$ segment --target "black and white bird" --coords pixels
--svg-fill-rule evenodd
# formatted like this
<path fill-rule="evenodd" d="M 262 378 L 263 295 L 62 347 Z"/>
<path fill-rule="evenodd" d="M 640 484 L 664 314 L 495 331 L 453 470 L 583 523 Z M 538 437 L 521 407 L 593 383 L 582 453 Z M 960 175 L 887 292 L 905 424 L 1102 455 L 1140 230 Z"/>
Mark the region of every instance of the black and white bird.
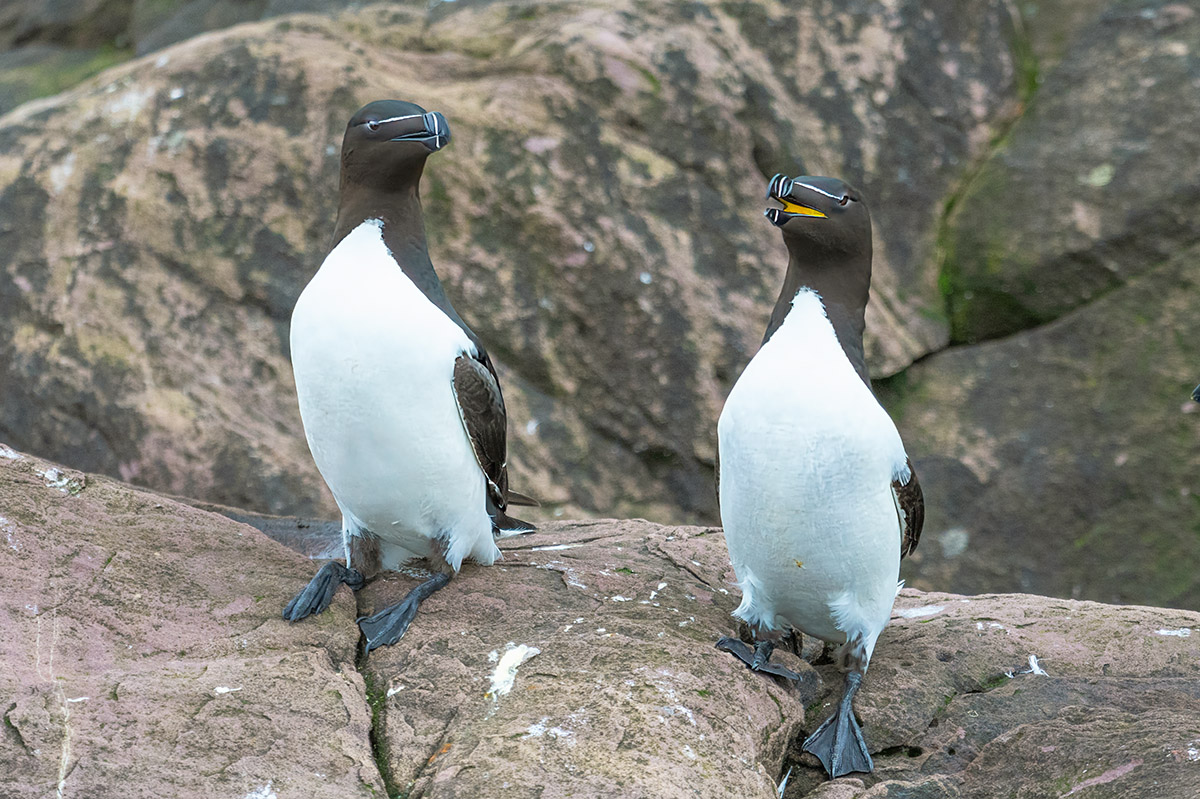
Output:
<path fill-rule="evenodd" d="M 756 642 L 753 651 L 738 639 L 724 638 L 717 643 L 756 670 L 795 679 L 795 673 L 769 661 L 777 638 L 795 630 L 841 646 L 837 660 L 846 674 L 845 690 L 837 711 L 804 742 L 804 749 L 815 754 L 833 778 L 854 771 L 871 771 L 874 766 L 851 706 L 879 636 L 888 623 L 897 591 L 900 559 L 916 547 L 925 515 L 922 492 L 895 425 L 872 393 L 864 357 L 863 341 L 872 259 L 870 214 L 859 192 L 836 178 L 774 176 L 766 194 L 782 206 L 768 209 L 765 216 L 781 231 L 789 253 L 787 273 L 762 344 L 729 395 L 718 423 L 718 490 L 722 523 L 743 600 L 734 613 L 748 624 Z"/>
<path fill-rule="evenodd" d="M 346 129 L 341 154 L 340 201 L 331 251 L 296 303 L 291 322 L 291 353 L 302 421 L 310 450 L 343 515 L 342 534 L 346 565 L 328 562 L 283 611 L 292 622 L 326 609 L 341 582 L 356 590 L 381 569 L 395 569 L 412 558 L 429 558 L 436 573 L 396 605 L 359 620 L 367 651 L 401 638 L 423 599 L 445 585 L 467 557 L 488 566 L 500 556 L 493 534 L 532 530 L 531 525 L 506 516 L 508 503 L 537 504 L 507 489 L 506 412 L 496 372 L 482 343 L 451 306 L 430 261 L 418 186 L 427 157 L 449 143 L 450 131 L 443 115 L 404 101 L 371 102 L 353 115 Z"/>

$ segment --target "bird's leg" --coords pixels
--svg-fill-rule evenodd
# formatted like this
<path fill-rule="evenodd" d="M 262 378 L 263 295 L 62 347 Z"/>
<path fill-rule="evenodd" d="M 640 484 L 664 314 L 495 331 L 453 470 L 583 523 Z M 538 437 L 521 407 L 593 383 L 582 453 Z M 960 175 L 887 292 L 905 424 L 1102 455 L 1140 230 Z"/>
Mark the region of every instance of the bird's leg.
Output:
<path fill-rule="evenodd" d="M 783 640 L 786 642 L 788 650 L 798 658 L 802 658 L 802 651 L 803 645 L 802 634 L 794 628 L 790 628 Z"/>
<path fill-rule="evenodd" d="M 803 750 L 816 755 L 832 779 L 853 772 L 873 772 L 873 762 L 868 751 L 859 725 L 854 717 L 852 703 L 862 681 L 863 671 L 857 666 L 846 675 L 844 692 L 836 712 L 818 727 L 816 731 L 803 742 Z"/>
<path fill-rule="evenodd" d="M 834 662 L 833 650 L 835 645 L 828 641 L 821 641 L 821 650 L 814 660 L 812 661 L 813 665 L 822 665 Z"/>
<path fill-rule="evenodd" d="M 403 636 L 416 614 L 421 602 L 446 585 L 450 579 L 450 573 L 440 572 L 414 588 L 398 603 L 369 616 L 362 617 L 357 621 L 365 637 L 364 651 L 368 653 L 375 648 L 395 643 Z"/>
<path fill-rule="evenodd" d="M 330 561 L 322 566 L 304 589 L 299 592 L 287 605 L 283 611 L 283 617 L 290 621 L 298 621 L 310 615 L 321 613 L 328 608 L 339 585 L 346 583 L 354 592 L 362 588 L 366 581 L 364 575 L 356 569 L 347 567 L 336 561 Z"/>
<path fill-rule="evenodd" d="M 774 642 L 766 638 L 761 638 L 755 630 L 753 650 L 739 638 L 723 637 L 716 644 L 717 648 L 730 653 L 747 665 L 753 671 L 769 674 L 791 680 L 797 681 L 801 678 L 797 673 L 779 665 L 770 662 L 770 658 L 776 646 Z"/>
<path fill-rule="evenodd" d="M 291 600 L 283 611 L 283 617 L 290 621 L 297 621 L 311 615 L 321 613 L 329 607 L 339 585 L 345 583 L 354 591 L 361 589 L 369 578 L 373 577 L 379 570 L 378 538 L 359 526 L 343 513 L 342 532 L 342 543 L 346 561 L 346 567 L 334 560 L 321 567 L 306 587 Z"/>

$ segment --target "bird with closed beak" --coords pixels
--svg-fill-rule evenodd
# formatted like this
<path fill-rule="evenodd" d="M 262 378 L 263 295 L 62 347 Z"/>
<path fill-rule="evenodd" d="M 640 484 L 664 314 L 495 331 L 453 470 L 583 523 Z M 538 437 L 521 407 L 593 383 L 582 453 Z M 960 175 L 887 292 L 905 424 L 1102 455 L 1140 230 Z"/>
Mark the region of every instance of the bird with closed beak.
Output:
<path fill-rule="evenodd" d="M 369 103 L 351 117 L 342 142 L 339 208 L 330 252 L 297 301 L 291 320 L 291 355 L 304 432 L 314 460 L 342 512 L 342 542 L 346 563 L 327 562 L 282 612 L 292 622 L 326 609 L 342 582 L 356 590 L 381 569 L 396 569 L 413 558 L 428 558 L 435 573 L 396 604 L 359 620 L 366 651 L 400 640 L 423 600 L 446 584 L 467 558 L 488 566 L 500 556 L 494 535 L 530 531 L 533 526 L 507 516 L 508 504 L 537 504 L 508 488 L 505 406 L 496 371 L 482 343 L 449 303 L 429 257 L 419 186 L 426 159 L 451 141 L 445 117 L 408 102 L 388 100 Z"/>

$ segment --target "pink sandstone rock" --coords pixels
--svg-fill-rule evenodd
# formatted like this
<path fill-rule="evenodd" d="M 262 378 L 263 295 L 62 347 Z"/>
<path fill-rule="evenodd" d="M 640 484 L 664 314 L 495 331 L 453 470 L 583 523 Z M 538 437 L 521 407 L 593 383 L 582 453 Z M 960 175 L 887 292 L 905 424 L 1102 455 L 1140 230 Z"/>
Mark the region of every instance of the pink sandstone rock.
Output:
<path fill-rule="evenodd" d="M 1194 799 L 1200 765 L 1200 613 L 1011 595 L 964 596 L 903 590 L 856 703 L 877 771 L 831 782 L 798 744 L 827 713 L 842 680 L 817 646 L 803 647 L 814 666 L 781 649 L 776 656 L 804 677 L 795 687 L 752 673 L 712 644 L 736 629 L 730 614 L 738 600 L 720 530 L 612 520 L 548 523 L 539 533 L 503 540 L 504 559 L 491 568 L 470 565 L 426 603 L 403 641 L 361 658 L 355 616 L 394 601 L 419 579 L 419 570 L 382 577 L 356 596 L 342 588 L 328 613 L 293 625 L 281 621 L 280 608 L 313 572 L 315 564 L 248 525 L 101 477 L 84 475 L 2 447 L 0 451 L 0 732 L 0 795 L 7 797 L 311 796 L 502 797 L 773 797 L 786 775 L 785 799 L 1050 797 Z M 334 528 L 242 514 L 241 518 L 316 551 Z"/>

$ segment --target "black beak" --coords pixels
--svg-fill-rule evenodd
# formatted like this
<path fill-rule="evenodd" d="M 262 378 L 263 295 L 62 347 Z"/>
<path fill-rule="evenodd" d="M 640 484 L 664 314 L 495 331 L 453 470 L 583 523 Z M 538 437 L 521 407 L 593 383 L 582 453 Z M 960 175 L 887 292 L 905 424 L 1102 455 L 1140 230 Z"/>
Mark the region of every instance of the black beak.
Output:
<path fill-rule="evenodd" d="M 1200 403 L 1200 384 L 1193 391 L 1192 396 L 1193 400 Z"/>
<path fill-rule="evenodd" d="M 766 198 L 780 203 L 783 208 L 769 208 L 765 210 L 764 215 L 775 227 L 781 227 L 795 217 L 816 218 L 827 218 L 827 214 L 812 206 L 809 200 L 799 200 L 792 197 L 792 193 L 796 186 L 796 181 L 782 174 L 776 174 L 768 183 Z"/>
<path fill-rule="evenodd" d="M 789 178 L 781 173 L 776 173 L 768 184 L 766 195 L 766 199 L 779 199 L 790 194 L 793 187 L 793 181 Z"/>
<path fill-rule="evenodd" d="M 768 185 L 766 193 L 766 200 L 779 200 L 782 196 L 786 196 L 792 189 L 792 180 L 780 172 L 773 176 Z M 769 208 L 764 211 L 764 215 L 775 227 L 780 227 L 790 219 L 790 215 L 784 214 L 781 208 Z"/>
<path fill-rule="evenodd" d="M 441 149 L 449 143 L 451 138 L 450 130 L 445 118 L 440 112 L 428 112 L 423 115 L 424 130 L 395 137 L 390 141 L 416 141 L 424 145 L 431 153 Z"/>
<path fill-rule="evenodd" d="M 793 186 L 793 181 L 782 173 L 778 173 L 773 176 L 768 185 L 766 193 L 766 200 L 777 200 L 789 194 Z M 785 213 L 779 208 L 769 208 L 764 211 L 764 215 L 775 227 L 780 227 L 792 217 Z"/>

